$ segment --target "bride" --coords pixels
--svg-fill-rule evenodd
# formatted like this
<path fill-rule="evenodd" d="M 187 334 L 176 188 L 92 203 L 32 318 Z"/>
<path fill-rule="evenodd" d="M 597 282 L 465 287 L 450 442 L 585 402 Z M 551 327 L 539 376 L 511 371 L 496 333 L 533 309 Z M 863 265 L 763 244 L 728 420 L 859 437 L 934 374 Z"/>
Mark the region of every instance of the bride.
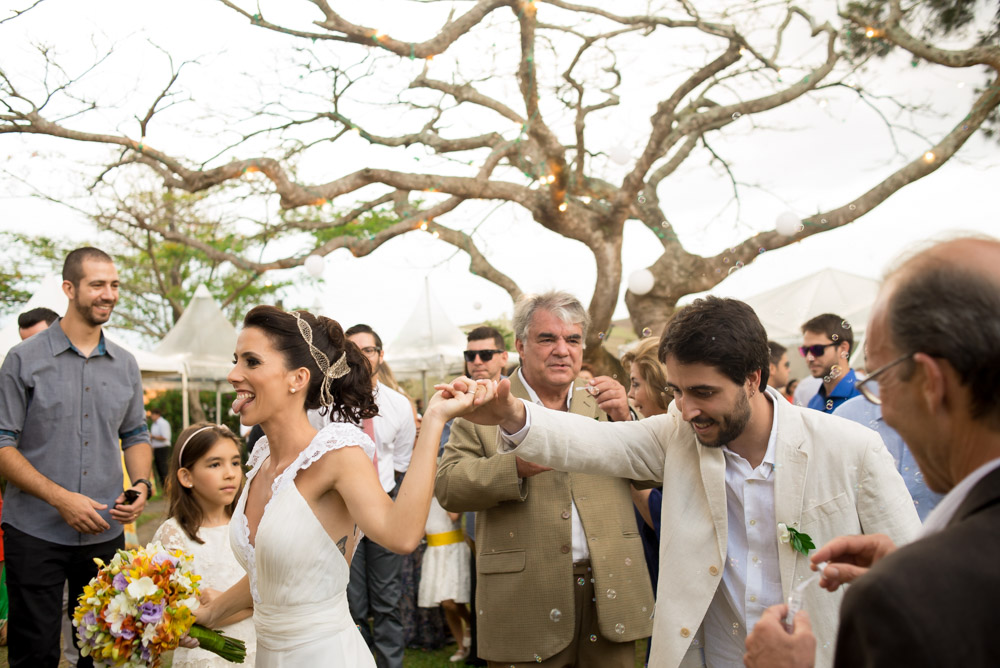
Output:
<path fill-rule="evenodd" d="M 230 545 L 248 575 L 224 593 L 206 592 L 196 620 L 205 627 L 253 604 L 257 637 L 257 667 L 375 666 L 372 655 L 351 617 L 346 597 L 350 557 L 363 534 L 390 550 L 404 554 L 415 550 L 423 534 L 433 489 L 439 438 L 445 422 L 492 398 L 496 384 L 459 378 L 446 386 L 448 399 L 439 392 L 428 403 L 409 469 L 394 503 L 383 491 L 373 464 L 374 443 L 357 425 L 377 414 L 368 361 L 335 321 L 302 311 L 288 313 L 271 306 L 256 306 L 246 315 L 229 380 L 238 394 L 232 408 L 244 425 L 261 424 L 264 434 L 252 452 L 247 480 L 230 523 Z M 317 432 L 307 419 L 307 409 L 331 410 L 338 420 Z"/>

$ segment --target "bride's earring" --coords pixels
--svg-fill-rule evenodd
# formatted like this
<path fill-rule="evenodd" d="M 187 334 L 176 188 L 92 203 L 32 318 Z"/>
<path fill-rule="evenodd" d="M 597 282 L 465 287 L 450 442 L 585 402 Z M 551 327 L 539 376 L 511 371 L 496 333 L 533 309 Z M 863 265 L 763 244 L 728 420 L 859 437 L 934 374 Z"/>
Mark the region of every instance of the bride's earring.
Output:
<path fill-rule="evenodd" d="M 291 389 L 290 387 L 290 391 L 293 395 L 296 391 L 296 388 L 292 387 Z"/>

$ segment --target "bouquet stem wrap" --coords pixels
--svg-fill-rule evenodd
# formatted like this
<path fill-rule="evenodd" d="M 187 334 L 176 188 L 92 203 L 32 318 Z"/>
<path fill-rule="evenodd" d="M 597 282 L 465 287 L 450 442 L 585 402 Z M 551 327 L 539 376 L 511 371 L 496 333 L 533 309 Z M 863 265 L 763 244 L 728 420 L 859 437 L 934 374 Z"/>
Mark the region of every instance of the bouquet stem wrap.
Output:
<path fill-rule="evenodd" d="M 244 663 L 246 651 L 244 641 L 223 635 L 217 631 L 212 630 L 195 623 L 188 632 L 189 636 L 197 640 L 201 648 L 211 652 L 233 663 Z"/>

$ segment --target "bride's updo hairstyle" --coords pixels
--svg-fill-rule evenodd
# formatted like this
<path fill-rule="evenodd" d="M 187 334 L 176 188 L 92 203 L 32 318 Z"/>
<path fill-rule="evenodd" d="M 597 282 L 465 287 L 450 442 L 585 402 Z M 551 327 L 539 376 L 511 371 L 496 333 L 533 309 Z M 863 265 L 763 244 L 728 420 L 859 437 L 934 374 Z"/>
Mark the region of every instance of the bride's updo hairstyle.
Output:
<path fill-rule="evenodd" d="M 266 334 L 275 348 L 283 355 L 287 369 L 291 370 L 303 367 L 309 370 L 310 378 L 305 400 L 305 409 L 320 409 L 322 414 L 334 413 L 344 420 L 360 425 L 362 419 L 376 417 L 378 410 L 373 394 L 369 362 L 355 344 L 346 338 L 342 329 L 336 321 L 322 316 L 317 317 L 305 311 L 287 312 L 269 305 L 261 305 L 253 308 L 245 315 L 243 326 L 257 328 Z"/>

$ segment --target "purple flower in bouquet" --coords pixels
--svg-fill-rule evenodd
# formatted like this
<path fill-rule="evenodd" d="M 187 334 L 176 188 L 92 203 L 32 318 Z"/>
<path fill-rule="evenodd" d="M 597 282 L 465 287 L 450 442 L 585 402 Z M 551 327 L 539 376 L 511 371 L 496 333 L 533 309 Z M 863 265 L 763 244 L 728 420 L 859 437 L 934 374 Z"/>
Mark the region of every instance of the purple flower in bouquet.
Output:
<path fill-rule="evenodd" d="M 95 612 L 92 610 L 88 610 L 84 615 L 82 621 L 85 626 L 91 626 L 97 624 L 97 618 Z"/>
<path fill-rule="evenodd" d="M 162 565 L 165 561 L 169 561 L 172 565 L 176 566 L 178 562 L 178 559 L 165 552 L 159 552 L 153 556 L 152 560 L 153 564 L 158 566 Z"/>
<path fill-rule="evenodd" d="M 119 572 L 113 579 L 113 586 L 119 591 L 123 591 L 128 587 L 128 582 L 123 573 Z"/>
<path fill-rule="evenodd" d="M 132 640 L 136 634 L 134 630 L 126 628 L 123 628 L 120 633 L 119 636 L 127 640 Z"/>
<path fill-rule="evenodd" d="M 140 613 L 142 622 L 147 624 L 152 623 L 158 623 L 162 617 L 164 605 L 151 602 L 145 602 L 139 606 Z"/>

